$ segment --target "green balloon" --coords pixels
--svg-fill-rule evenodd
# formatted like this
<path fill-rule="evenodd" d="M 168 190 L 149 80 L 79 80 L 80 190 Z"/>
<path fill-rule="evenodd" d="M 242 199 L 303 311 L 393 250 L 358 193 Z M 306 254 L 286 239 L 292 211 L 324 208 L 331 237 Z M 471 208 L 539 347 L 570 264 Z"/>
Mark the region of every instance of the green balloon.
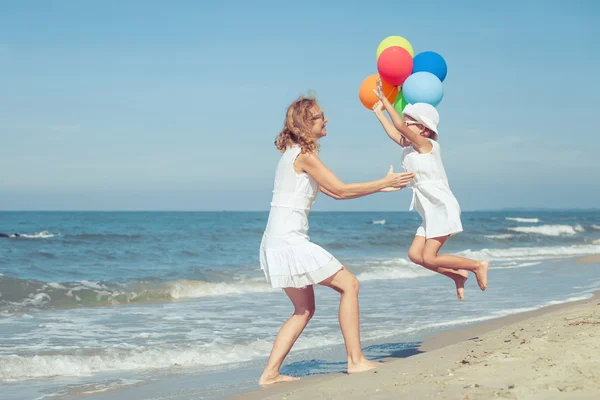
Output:
<path fill-rule="evenodd" d="M 402 114 L 403 109 L 405 108 L 407 104 L 408 104 L 403 95 L 401 91 L 399 91 L 394 102 L 394 107 L 399 114 Z"/>

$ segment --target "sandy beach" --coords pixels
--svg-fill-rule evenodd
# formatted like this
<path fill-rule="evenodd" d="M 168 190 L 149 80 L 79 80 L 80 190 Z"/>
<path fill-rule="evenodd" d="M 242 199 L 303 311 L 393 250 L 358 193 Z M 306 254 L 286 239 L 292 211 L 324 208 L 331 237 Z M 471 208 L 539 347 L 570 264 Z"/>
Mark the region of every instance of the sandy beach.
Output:
<path fill-rule="evenodd" d="M 593 298 L 577 302 L 552 306 L 430 336 L 423 343 L 420 349 L 423 353 L 399 360 L 389 360 L 376 370 L 353 376 L 339 374 L 302 380 L 232 397 L 238 400 L 271 399 L 398 399 L 456 399 L 467 400 L 496 398 L 513 399 L 596 399 L 600 390 L 600 297 L 597 292 Z M 579 262 L 596 262 L 596 258 Z"/>

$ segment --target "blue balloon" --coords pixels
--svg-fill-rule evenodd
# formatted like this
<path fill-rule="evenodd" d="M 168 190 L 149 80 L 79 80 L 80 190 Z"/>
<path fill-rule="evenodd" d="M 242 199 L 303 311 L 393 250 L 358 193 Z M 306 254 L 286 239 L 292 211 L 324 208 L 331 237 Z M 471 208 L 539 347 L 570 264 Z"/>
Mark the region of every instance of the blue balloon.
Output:
<path fill-rule="evenodd" d="M 429 72 L 437 76 L 439 80 L 443 82 L 447 74 L 447 65 L 445 61 L 442 56 L 437 53 L 431 51 L 428 51 L 417 54 L 412 61 L 414 62 L 413 73 L 418 72 Z"/>
<path fill-rule="evenodd" d="M 444 95 L 443 85 L 440 79 L 435 75 L 429 72 L 416 72 L 408 77 L 402 86 L 402 93 L 406 101 L 411 104 L 420 103 L 427 103 L 436 106 L 440 103 Z"/>

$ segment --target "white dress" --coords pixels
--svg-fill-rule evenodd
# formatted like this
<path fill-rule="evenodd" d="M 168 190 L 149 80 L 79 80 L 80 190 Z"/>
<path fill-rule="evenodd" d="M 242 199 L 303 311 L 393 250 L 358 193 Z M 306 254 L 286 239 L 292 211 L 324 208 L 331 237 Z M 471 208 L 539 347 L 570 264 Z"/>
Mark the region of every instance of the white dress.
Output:
<path fill-rule="evenodd" d="M 288 147 L 282 156 L 277 166 L 270 212 L 268 222 L 262 240 L 260 248 L 260 264 L 267 280 L 273 288 L 301 288 L 318 283 L 333 275 L 343 267 L 339 261 L 324 249 L 311 242 L 307 235 L 309 226 L 308 221 L 308 216 L 313 203 L 319 191 L 319 184 L 306 173 L 299 174 L 294 171 L 294 162 L 302 150 L 299 146 Z"/>
<path fill-rule="evenodd" d="M 463 231 L 460 215 L 461 210 L 457 200 L 450 189 L 441 157 L 441 150 L 437 141 L 429 139 L 432 145 L 432 152 L 420 154 L 411 146 L 404 147 L 402 155 L 402 165 L 405 171 L 415 173 L 412 186 L 413 197 L 410 209 L 416 208 L 423 220 L 415 235 L 430 238 L 452 235 Z"/>

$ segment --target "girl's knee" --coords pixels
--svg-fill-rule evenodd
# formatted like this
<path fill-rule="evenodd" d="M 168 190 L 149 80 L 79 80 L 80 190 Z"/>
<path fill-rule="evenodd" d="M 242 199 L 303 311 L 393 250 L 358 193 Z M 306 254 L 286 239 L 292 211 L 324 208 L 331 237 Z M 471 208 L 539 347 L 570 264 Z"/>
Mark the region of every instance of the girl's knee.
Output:
<path fill-rule="evenodd" d="M 422 253 L 415 251 L 409 251 L 408 256 L 409 259 L 414 263 L 419 265 L 423 265 L 424 262 Z"/>
<path fill-rule="evenodd" d="M 424 254 L 423 257 L 423 265 L 429 268 L 437 268 L 437 259 L 436 255 L 432 255 Z"/>

